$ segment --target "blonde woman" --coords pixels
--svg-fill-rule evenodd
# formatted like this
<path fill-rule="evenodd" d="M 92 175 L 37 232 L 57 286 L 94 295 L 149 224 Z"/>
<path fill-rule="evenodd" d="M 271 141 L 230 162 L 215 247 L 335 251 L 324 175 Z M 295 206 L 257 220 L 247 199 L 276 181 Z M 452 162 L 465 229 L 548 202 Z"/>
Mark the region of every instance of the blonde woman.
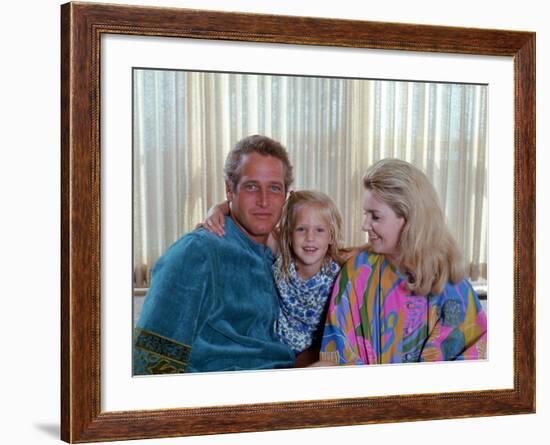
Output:
<path fill-rule="evenodd" d="M 365 190 L 363 200 L 364 220 L 362 228 L 368 235 L 369 240 L 364 250 L 350 259 L 342 269 L 335 282 L 323 335 L 320 358 L 322 362 L 336 364 L 376 364 L 486 358 L 486 316 L 475 292 L 465 277 L 460 250 L 448 229 L 435 190 L 426 176 L 414 166 L 401 160 L 386 159 L 378 162 L 368 169 L 363 179 Z"/>

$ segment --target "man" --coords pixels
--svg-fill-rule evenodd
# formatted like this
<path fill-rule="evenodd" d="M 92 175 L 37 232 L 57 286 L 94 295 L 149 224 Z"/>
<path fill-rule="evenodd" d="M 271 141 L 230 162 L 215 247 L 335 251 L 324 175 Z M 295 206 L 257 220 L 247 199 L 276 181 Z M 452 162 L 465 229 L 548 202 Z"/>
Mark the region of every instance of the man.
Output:
<path fill-rule="evenodd" d="M 295 354 L 276 336 L 275 328 L 279 308 L 271 268 L 273 260 L 272 252 L 266 245 L 267 238 L 279 219 L 288 188 L 292 182 L 292 169 L 285 149 L 278 143 L 266 137 L 256 135 L 241 139 L 229 154 L 224 167 L 227 197 L 231 214 L 225 220 L 225 237 L 220 237 L 200 229 L 182 237 L 167 250 L 154 267 L 152 281 L 135 334 L 134 363 L 134 374 L 154 374 L 293 367 Z"/>

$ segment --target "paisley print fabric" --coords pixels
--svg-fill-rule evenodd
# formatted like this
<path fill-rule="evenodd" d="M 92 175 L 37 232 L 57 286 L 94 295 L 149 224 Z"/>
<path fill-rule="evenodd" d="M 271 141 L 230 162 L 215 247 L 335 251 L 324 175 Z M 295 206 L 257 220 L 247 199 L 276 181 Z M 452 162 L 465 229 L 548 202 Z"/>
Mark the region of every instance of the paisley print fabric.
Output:
<path fill-rule="evenodd" d="M 336 276 L 340 268 L 336 262 L 332 261 L 325 262 L 320 271 L 308 280 L 304 280 L 297 274 L 294 262 L 290 262 L 288 280 L 283 276 L 281 269 L 282 262 L 280 256 L 274 264 L 274 274 L 278 291 L 281 311 L 277 323 L 277 333 L 284 342 L 291 347 L 296 354 L 308 348 L 312 343 L 318 331 L 322 316 L 325 314 L 326 305 Z"/>

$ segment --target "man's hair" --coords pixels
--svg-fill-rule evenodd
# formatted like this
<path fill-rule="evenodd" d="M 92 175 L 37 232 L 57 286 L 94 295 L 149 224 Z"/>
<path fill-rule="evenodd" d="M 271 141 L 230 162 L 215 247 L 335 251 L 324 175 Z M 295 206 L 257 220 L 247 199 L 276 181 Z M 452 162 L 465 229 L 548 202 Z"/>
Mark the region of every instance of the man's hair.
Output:
<path fill-rule="evenodd" d="M 401 270 L 411 275 L 410 288 L 419 295 L 440 294 L 449 281 L 455 283 L 465 278 L 461 252 L 446 224 L 436 191 L 424 173 L 410 163 L 396 159 L 382 159 L 367 169 L 363 179 L 365 189 L 370 190 L 376 198 L 389 205 L 396 215 L 405 221 L 400 234 L 398 246 L 399 250 L 398 263 Z M 367 244 L 367 250 L 371 247 Z"/>
<path fill-rule="evenodd" d="M 293 182 L 293 169 L 288 157 L 285 147 L 278 142 L 265 136 L 259 135 L 251 135 L 240 140 L 229 153 L 225 162 L 224 169 L 225 181 L 231 185 L 233 191 L 235 191 L 240 179 L 243 156 L 252 153 L 257 153 L 264 156 L 272 156 L 282 161 L 284 172 L 284 177 L 285 193 Z"/>
<path fill-rule="evenodd" d="M 332 199 L 324 193 L 319 191 L 311 191 L 306 190 L 302 191 L 291 192 L 283 208 L 279 226 L 280 238 L 280 250 L 282 263 L 282 267 L 280 268 L 281 278 L 288 280 L 289 265 L 294 255 L 291 244 L 292 234 L 296 227 L 296 220 L 299 211 L 304 208 L 311 208 L 316 209 L 329 227 L 330 239 L 330 243 L 325 260 L 331 259 L 342 265 L 344 261 L 340 253 L 342 241 L 342 218 L 340 212 Z"/>

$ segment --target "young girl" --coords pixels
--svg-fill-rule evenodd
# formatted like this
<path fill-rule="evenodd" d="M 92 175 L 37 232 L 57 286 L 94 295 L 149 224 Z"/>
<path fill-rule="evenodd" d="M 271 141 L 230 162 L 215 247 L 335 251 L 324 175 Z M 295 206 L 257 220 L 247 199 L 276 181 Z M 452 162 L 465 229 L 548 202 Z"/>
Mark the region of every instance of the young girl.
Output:
<path fill-rule="evenodd" d="M 362 229 L 368 233 L 369 242 L 364 250 L 346 263 L 335 283 L 324 331 L 320 356 L 322 361 L 337 364 L 373 364 L 486 358 L 486 315 L 472 286 L 465 278 L 460 251 L 449 231 L 435 191 L 428 179 L 421 171 L 409 163 L 394 159 L 386 159 L 376 163 L 367 170 L 363 180 L 365 191 L 363 200 L 364 220 Z"/>
<path fill-rule="evenodd" d="M 297 353 L 304 351 L 313 343 L 321 322 L 324 318 L 327 301 L 343 260 L 340 247 L 342 219 L 340 213 L 332 200 L 323 193 L 315 191 L 299 191 L 291 193 L 283 209 L 280 224 L 280 251 L 274 266 L 274 275 L 279 294 L 281 309 L 277 326 L 278 335 Z"/>
<path fill-rule="evenodd" d="M 269 243 L 277 258 L 273 266 L 273 270 L 281 309 L 276 328 L 279 336 L 298 354 L 310 347 L 320 332 L 326 311 L 326 304 L 332 288 L 334 280 L 350 251 L 341 249 L 342 218 L 335 204 L 326 194 L 316 191 L 297 191 L 291 192 L 284 206 L 278 230 Z M 210 213 L 203 227 L 220 235 L 223 231 L 221 215 L 229 212 L 226 204 L 216 206 Z"/>

